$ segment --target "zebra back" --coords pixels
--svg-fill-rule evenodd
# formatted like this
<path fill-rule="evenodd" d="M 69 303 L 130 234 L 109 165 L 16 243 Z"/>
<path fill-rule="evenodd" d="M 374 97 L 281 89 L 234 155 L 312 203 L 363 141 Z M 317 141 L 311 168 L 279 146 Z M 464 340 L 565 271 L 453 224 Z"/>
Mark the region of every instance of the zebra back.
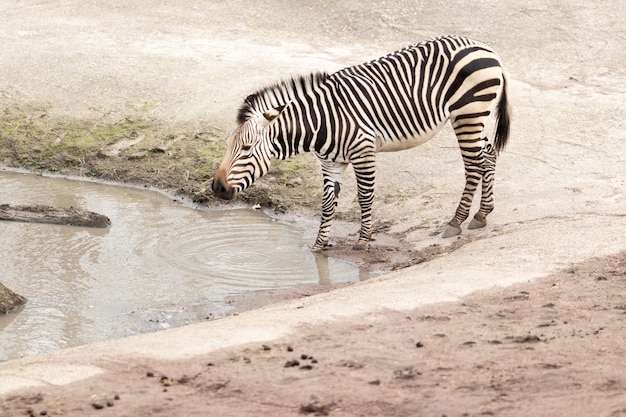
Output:
<path fill-rule="evenodd" d="M 288 79 L 266 87 L 247 97 L 239 110 L 237 119 L 240 124 L 273 108 L 286 106 L 271 133 L 275 140 L 276 157 L 283 158 L 314 149 L 324 157 L 333 159 L 346 157 L 346 141 L 354 140 L 356 130 L 361 130 L 385 143 L 420 138 L 422 144 L 436 133 L 454 112 L 471 102 L 492 100 L 495 96 L 492 87 L 502 85 L 503 92 L 495 109 L 497 124 L 494 145 L 498 152 L 502 150 L 508 137 L 510 123 L 504 77 L 499 58 L 491 48 L 484 43 L 463 37 L 446 36 L 415 44 L 366 63 L 346 68 L 329 75 L 323 72 Z M 477 85 L 467 81 L 480 71 L 488 72 Z M 337 149 L 343 144 L 344 150 Z"/>

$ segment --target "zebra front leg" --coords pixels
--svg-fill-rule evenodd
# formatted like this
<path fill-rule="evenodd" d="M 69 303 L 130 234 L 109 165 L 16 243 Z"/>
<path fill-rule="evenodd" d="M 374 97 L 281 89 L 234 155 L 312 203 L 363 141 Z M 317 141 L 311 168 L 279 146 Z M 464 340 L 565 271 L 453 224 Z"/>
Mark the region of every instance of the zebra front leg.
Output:
<path fill-rule="evenodd" d="M 337 204 L 337 199 L 340 191 L 343 174 L 348 164 L 326 161 L 322 161 L 323 187 L 323 196 L 321 222 L 316 241 L 311 250 L 315 252 L 324 250 L 328 244 L 331 226 Z"/>
<path fill-rule="evenodd" d="M 375 154 L 371 153 L 352 161 L 353 166 L 357 183 L 359 205 L 361 210 L 361 221 L 359 239 L 352 249 L 359 250 L 365 250 L 370 241 L 372 232 L 371 215 L 372 206 L 374 195 L 375 173 Z"/>
<path fill-rule="evenodd" d="M 483 172 L 482 183 L 481 204 L 479 210 L 471 221 L 468 227 L 470 229 L 475 229 L 485 227 L 487 223 L 486 220 L 486 216 L 494 209 L 494 201 L 493 190 L 496 162 L 496 153 L 495 148 L 490 144 L 487 145 L 484 151 Z"/>

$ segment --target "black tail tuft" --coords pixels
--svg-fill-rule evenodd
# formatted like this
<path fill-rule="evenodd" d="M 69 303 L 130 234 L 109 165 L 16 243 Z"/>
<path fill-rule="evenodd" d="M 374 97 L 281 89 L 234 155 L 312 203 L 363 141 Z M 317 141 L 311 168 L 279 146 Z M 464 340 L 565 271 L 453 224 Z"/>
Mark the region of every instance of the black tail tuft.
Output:
<path fill-rule="evenodd" d="M 506 78 L 503 72 L 503 87 L 501 96 L 496 108 L 496 124 L 494 145 L 497 155 L 505 148 L 509 137 L 511 116 L 510 113 L 510 109 L 507 96 L 508 91 Z"/>

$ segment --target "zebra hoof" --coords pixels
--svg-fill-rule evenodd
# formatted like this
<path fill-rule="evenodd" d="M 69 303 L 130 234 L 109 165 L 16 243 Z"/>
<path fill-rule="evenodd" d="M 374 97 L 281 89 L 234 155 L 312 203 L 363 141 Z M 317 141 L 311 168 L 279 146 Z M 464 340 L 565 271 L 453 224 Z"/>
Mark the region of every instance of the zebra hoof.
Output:
<path fill-rule="evenodd" d="M 482 216 L 477 214 L 470 222 L 468 226 L 468 229 L 476 229 L 485 227 L 487 225 L 486 218 Z"/>
<path fill-rule="evenodd" d="M 328 245 L 324 244 L 325 245 L 321 245 L 316 244 L 311 248 L 311 252 L 321 252 L 327 249 L 328 247 Z"/>
<path fill-rule="evenodd" d="M 443 234 L 442 235 L 443 238 L 448 238 L 461 234 L 462 230 L 460 226 L 453 225 L 449 223 Z"/>

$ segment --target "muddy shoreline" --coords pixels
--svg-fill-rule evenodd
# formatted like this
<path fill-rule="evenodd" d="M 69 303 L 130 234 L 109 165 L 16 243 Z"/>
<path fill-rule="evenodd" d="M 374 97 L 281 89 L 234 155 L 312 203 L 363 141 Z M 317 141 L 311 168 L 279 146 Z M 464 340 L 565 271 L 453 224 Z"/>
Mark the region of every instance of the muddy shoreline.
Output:
<path fill-rule="evenodd" d="M 71 166 L 62 168 L 61 172 L 30 171 L 26 169 L 6 166 L 0 169 L 30 175 L 38 175 L 112 185 L 156 192 L 174 201 L 198 210 L 221 210 L 231 208 L 244 208 L 262 210 L 268 217 L 290 224 L 305 233 L 316 231 L 319 224 L 319 216 L 317 212 L 315 193 L 308 193 L 309 199 L 300 198 L 300 194 L 307 194 L 303 189 L 296 189 L 292 186 L 277 186 L 272 175 L 267 180 L 267 184 L 263 183 L 254 186 L 247 196 L 244 192 L 242 198 L 232 202 L 224 202 L 212 196 L 199 198 L 195 193 L 186 194 L 182 189 L 159 188 L 156 184 L 135 182 L 135 177 L 131 176 L 114 180 L 107 178 L 80 175 Z M 450 246 L 433 245 L 432 247 L 414 251 L 410 245 L 402 240 L 402 234 L 392 236 L 381 232 L 375 233 L 368 251 L 352 251 L 352 240 L 356 239 L 355 230 L 358 230 L 358 223 L 342 219 L 341 214 L 334 223 L 332 245 L 320 255 L 336 258 L 361 267 L 375 273 L 380 273 L 405 267 L 428 260 L 432 257 L 445 253 L 463 242 L 471 241 L 466 237 L 450 240 Z M 125 161 L 122 157 L 117 160 L 108 162 L 123 166 Z M 196 183 L 192 187 L 199 188 L 201 184 Z M 268 193 L 276 193 L 270 198 Z M 354 210 L 359 210 L 355 205 Z"/>

